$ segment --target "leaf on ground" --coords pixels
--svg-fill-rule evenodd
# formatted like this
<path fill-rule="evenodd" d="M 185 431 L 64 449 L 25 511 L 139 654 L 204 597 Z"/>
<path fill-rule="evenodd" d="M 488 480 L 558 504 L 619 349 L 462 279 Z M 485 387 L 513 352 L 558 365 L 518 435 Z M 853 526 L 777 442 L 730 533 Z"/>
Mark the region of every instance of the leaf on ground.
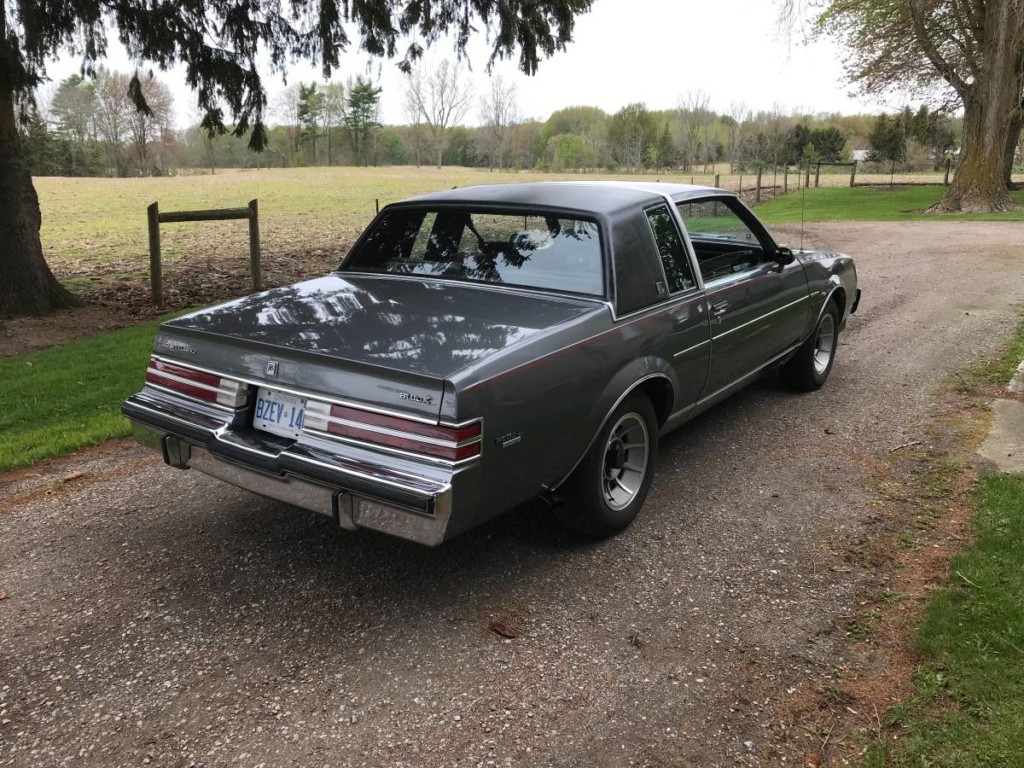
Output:
<path fill-rule="evenodd" d="M 507 618 L 492 620 L 488 626 L 489 630 L 502 637 L 509 639 L 520 637 L 521 631 L 517 624 L 511 619 Z"/>

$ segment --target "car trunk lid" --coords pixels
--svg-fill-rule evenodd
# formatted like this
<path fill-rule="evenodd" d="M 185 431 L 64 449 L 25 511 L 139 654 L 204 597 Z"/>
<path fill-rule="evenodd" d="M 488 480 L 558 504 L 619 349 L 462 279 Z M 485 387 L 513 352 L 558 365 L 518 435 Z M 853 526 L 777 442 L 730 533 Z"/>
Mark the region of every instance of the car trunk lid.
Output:
<path fill-rule="evenodd" d="M 496 352 L 522 342 L 552 326 L 594 309 L 595 302 L 528 292 L 397 277 L 334 273 L 325 277 L 260 293 L 172 320 L 162 325 L 153 352 L 190 364 L 235 375 L 286 390 L 318 393 L 338 399 L 434 419 L 439 417 L 446 378 Z"/>

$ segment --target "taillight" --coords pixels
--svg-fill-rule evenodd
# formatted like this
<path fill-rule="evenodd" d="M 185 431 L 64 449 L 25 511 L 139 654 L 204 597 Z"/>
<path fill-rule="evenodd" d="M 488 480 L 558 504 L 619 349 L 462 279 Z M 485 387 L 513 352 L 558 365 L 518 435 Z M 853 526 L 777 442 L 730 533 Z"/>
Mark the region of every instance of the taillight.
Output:
<path fill-rule="evenodd" d="M 400 417 L 374 413 L 351 407 L 311 400 L 305 405 L 304 426 L 342 437 L 353 439 L 452 461 L 458 461 L 481 455 L 481 424 L 477 422 L 458 427 L 426 424 Z"/>
<path fill-rule="evenodd" d="M 248 395 L 248 385 L 237 381 L 177 364 L 167 362 L 151 357 L 146 373 L 146 381 L 189 396 L 235 408 L 246 403 Z"/>

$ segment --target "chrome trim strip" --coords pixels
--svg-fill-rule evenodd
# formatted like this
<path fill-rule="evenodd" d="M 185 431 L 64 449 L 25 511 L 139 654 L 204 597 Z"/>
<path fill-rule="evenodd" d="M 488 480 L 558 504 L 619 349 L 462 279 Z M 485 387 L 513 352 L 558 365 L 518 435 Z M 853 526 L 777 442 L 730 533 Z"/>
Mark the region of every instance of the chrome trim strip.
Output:
<path fill-rule="evenodd" d="M 335 404 L 375 413 L 407 419 L 430 425 L 437 425 L 439 420 L 407 412 L 394 411 L 357 402 L 333 399 L 323 394 L 297 389 L 264 380 L 256 379 L 234 374 L 225 374 L 212 369 L 183 363 L 154 354 L 150 357 L 166 362 L 192 368 L 199 371 L 222 377 L 228 378 L 257 387 L 262 387 L 304 398 Z M 458 426 L 445 423 L 444 426 Z M 466 424 L 473 423 L 471 419 Z"/>
<path fill-rule="evenodd" d="M 678 358 L 707 344 L 711 344 L 711 339 L 707 339 L 697 344 L 678 352 L 674 353 L 673 357 Z"/>
<path fill-rule="evenodd" d="M 760 321 L 768 317 L 809 299 L 806 295 L 781 307 L 779 307 L 771 311 L 728 330 L 716 336 L 712 337 L 712 341 L 722 338 L 734 332 L 742 329 L 752 324 Z"/>
<path fill-rule="evenodd" d="M 717 397 L 730 389 L 739 385 L 747 380 L 756 376 L 775 363 L 798 348 L 802 342 L 798 342 L 772 358 L 753 370 L 694 403 L 679 410 L 671 414 L 666 421 L 666 423 L 692 409 L 698 408 L 707 402 Z"/>
<path fill-rule="evenodd" d="M 811 326 L 812 332 L 816 327 L 829 303 L 837 291 L 844 287 L 840 285 L 832 285 L 832 288 L 822 302 L 819 312 L 814 325 Z M 844 305 L 840 310 L 840 322 L 842 322 L 846 316 L 846 308 Z"/>
<path fill-rule="evenodd" d="M 753 274 L 762 271 L 764 265 L 762 264 L 740 272 L 737 272 L 714 279 L 705 284 L 705 289 L 709 294 L 713 293 L 722 288 L 728 287 L 735 283 L 748 278 Z"/>
<path fill-rule="evenodd" d="M 454 461 L 435 456 L 407 451 L 396 447 L 388 446 L 330 433 L 314 428 L 307 428 L 303 431 L 308 436 L 322 440 L 348 444 L 357 447 L 374 451 L 381 451 L 411 459 L 421 463 L 426 463 L 445 468 L 459 468 L 480 461 L 481 454 Z"/>

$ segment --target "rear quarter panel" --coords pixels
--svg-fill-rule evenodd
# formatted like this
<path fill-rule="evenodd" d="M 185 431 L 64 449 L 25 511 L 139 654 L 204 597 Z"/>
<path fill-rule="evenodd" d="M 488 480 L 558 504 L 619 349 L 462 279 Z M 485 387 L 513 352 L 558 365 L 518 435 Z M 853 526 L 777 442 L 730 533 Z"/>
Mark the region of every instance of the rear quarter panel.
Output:
<path fill-rule="evenodd" d="M 485 421 L 481 484 L 480 522 L 558 485 L 578 463 L 617 402 L 641 380 L 653 376 L 666 380 L 674 392 L 697 390 L 707 372 L 705 366 L 695 365 L 691 385 L 680 384 L 670 362 L 672 352 L 664 347 L 671 319 L 661 312 L 615 324 L 608 307 L 500 359 L 495 359 L 455 381 L 459 416 L 463 419 L 479 413 Z"/>

